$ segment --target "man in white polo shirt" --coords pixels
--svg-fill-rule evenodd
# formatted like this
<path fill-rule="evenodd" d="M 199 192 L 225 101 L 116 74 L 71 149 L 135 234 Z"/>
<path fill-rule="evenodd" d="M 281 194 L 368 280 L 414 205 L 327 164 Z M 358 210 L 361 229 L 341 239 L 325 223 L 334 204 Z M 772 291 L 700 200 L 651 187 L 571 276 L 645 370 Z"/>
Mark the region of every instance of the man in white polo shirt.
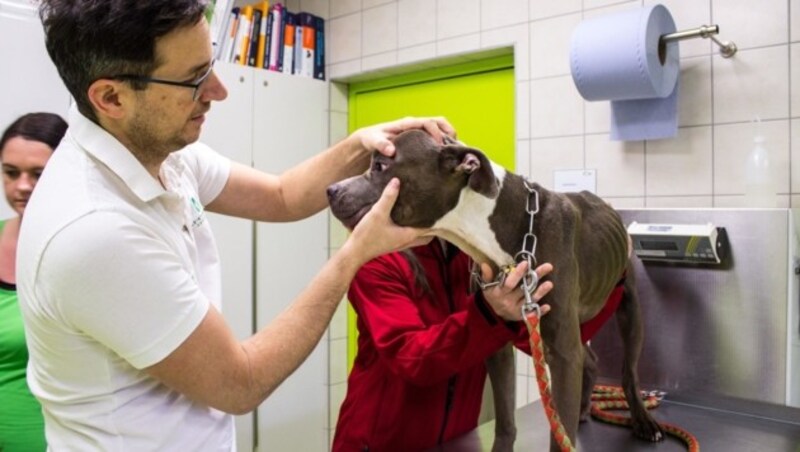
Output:
<path fill-rule="evenodd" d="M 300 365 L 317 343 L 357 269 L 372 257 L 419 242 L 424 231 L 398 227 L 388 217 L 399 186 L 394 183 L 312 282 L 273 323 L 244 342 L 237 342 L 219 313 L 220 287 L 219 262 L 205 210 L 263 221 L 289 221 L 307 217 L 326 207 L 325 188 L 332 182 L 364 171 L 374 149 L 390 156 L 394 150 L 387 138 L 407 128 L 425 128 L 437 139 L 454 131 L 444 119 L 408 119 L 366 128 L 278 177 L 229 161 L 196 141 L 212 101 L 222 101 L 228 93 L 214 73 L 208 27 L 204 18 L 205 2 L 196 0 L 68 0 L 44 0 L 41 9 L 48 51 L 77 104 L 69 114 L 69 131 L 48 166 L 27 209 L 19 243 L 17 281 L 30 349 L 29 386 L 44 406 L 47 439 L 52 450 L 157 451 L 233 450 L 234 444 L 232 414 L 251 411 Z"/>

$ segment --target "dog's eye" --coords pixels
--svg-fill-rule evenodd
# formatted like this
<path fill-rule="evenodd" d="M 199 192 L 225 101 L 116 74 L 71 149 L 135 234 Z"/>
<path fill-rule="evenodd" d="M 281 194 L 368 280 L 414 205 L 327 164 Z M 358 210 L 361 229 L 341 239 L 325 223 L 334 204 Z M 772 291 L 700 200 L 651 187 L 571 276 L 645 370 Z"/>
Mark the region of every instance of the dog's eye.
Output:
<path fill-rule="evenodd" d="M 381 172 L 386 170 L 388 166 L 387 164 L 376 160 L 372 162 L 371 171 L 374 172 Z"/>

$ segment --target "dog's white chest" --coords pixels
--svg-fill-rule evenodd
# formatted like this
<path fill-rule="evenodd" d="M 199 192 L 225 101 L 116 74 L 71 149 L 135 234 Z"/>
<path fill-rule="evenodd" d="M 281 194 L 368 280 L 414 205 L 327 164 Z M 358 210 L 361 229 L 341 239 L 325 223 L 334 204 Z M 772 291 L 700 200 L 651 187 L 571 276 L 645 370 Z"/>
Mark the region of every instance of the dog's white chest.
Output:
<path fill-rule="evenodd" d="M 433 225 L 434 231 L 463 250 L 477 261 L 482 261 L 481 256 L 498 265 L 504 265 L 513 261 L 513 256 L 503 251 L 488 221 L 495 209 L 497 200 L 488 198 L 471 190 L 468 186 L 462 190 L 458 203 L 454 208 Z M 493 164 L 493 168 L 501 189 L 505 174 L 505 170 L 501 167 Z"/>

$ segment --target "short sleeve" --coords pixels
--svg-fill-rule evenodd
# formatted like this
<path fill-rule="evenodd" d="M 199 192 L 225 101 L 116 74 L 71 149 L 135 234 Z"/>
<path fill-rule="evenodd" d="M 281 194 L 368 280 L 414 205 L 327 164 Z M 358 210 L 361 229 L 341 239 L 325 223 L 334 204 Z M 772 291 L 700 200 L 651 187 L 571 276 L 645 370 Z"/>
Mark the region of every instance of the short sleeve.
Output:
<path fill-rule="evenodd" d="M 195 277 L 184 266 L 162 237 L 148 230 L 142 223 L 116 212 L 95 212 L 78 219 L 60 231 L 50 242 L 43 255 L 36 288 L 46 299 L 54 301 L 49 304 L 67 325 L 99 342 L 139 369 L 158 363 L 171 353 L 195 330 L 207 313 L 209 302 L 200 290 Z"/>
<path fill-rule="evenodd" d="M 230 159 L 221 155 L 206 145 L 198 142 L 179 152 L 179 155 L 190 172 L 196 187 L 197 192 L 200 198 L 200 202 L 205 206 L 214 200 L 222 191 L 230 175 L 231 165 Z"/>

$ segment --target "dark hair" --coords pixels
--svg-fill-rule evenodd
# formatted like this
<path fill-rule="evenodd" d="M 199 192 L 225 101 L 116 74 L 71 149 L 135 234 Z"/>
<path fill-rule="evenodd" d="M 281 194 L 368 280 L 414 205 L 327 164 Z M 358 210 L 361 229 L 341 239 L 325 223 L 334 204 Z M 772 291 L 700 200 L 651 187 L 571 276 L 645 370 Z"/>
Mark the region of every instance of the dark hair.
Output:
<path fill-rule="evenodd" d="M 414 277 L 414 282 L 420 290 L 421 289 L 426 295 L 433 295 L 433 292 L 425 274 L 425 270 L 415 254 L 411 249 L 405 249 L 400 251 L 411 267 Z"/>
<path fill-rule="evenodd" d="M 98 122 L 87 96 L 88 87 L 96 80 L 122 74 L 149 76 L 162 62 L 156 60 L 155 45 L 157 39 L 180 27 L 195 25 L 203 16 L 207 7 L 207 0 L 42 0 L 39 12 L 46 36 L 46 47 L 50 56 L 67 88 L 74 98 L 80 112 L 92 120 Z M 145 84 L 141 82 L 130 82 L 134 89 L 144 89 Z"/>
<path fill-rule="evenodd" d="M 41 142 L 47 144 L 51 149 L 55 150 L 65 134 L 68 126 L 65 120 L 56 114 L 43 112 L 24 114 L 16 120 L 5 130 L 0 138 L 0 157 L 6 143 L 11 139 L 17 137 L 21 137 L 27 140 Z"/>

